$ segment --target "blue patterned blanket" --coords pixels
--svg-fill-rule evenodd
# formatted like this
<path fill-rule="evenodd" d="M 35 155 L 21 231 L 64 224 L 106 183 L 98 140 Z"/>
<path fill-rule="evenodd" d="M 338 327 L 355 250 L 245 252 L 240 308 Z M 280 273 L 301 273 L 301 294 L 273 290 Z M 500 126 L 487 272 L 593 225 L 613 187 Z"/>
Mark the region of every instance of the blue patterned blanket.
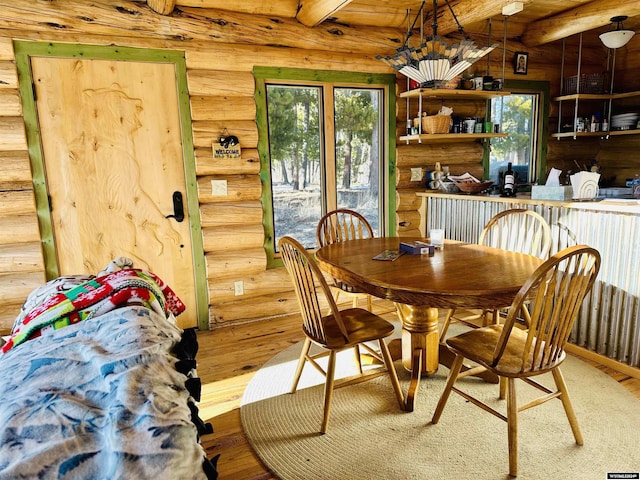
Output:
<path fill-rule="evenodd" d="M 182 334 L 169 317 L 142 306 L 120 308 L 32 339 L 0 356 L 0 479 L 32 478 L 85 479 L 189 479 L 206 478 L 202 468 L 204 455 L 187 401 L 190 395 L 185 386 L 186 376 L 174 369 L 177 359 L 171 353 Z"/>

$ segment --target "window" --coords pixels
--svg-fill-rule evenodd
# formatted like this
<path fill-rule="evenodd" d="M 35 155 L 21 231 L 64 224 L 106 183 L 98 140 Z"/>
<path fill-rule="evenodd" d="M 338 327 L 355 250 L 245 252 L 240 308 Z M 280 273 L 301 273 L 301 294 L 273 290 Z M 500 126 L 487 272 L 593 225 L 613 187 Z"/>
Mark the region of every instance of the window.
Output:
<path fill-rule="evenodd" d="M 549 82 L 527 81 L 509 81 L 504 87 L 511 95 L 500 97 L 496 97 L 491 100 L 491 119 L 494 124 L 499 124 L 501 132 L 509 135 L 505 138 L 496 138 L 491 140 L 486 171 L 487 176 L 494 181 L 496 185 L 500 185 L 501 175 L 507 168 L 508 163 L 512 163 L 517 176 L 516 182 L 522 186 L 531 184 L 544 179 L 546 158 L 545 158 L 549 111 Z"/>
<path fill-rule="evenodd" d="M 322 75 L 305 75 L 295 69 L 280 78 L 259 75 L 270 69 L 261 69 L 255 72 L 258 80 L 257 97 L 264 99 L 263 105 L 258 105 L 258 119 L 264 118 L 265 128 L 259 125 L 261 134 L 259 149 L 262 161 L 263 203 L 266 244 L 270 265 L 277 265 L 277 242 L 282 236 L 291 235 L 308 248 L 316 248 L 315 232 L 318 220 L 328 211 L 338 208 L 349 208 L 361 212 L 371 224 L 376 235 L 388 235 L 389 213 L 395 202 L 390 203 L 391 189 L 389 162 L 389 122 L 396 117 L 388 111 L 390 86 L 395 86 L 395 77 L 351 74 L 326 73 Z"/>
<path fill-rule="evenodd" d="M 529 184 L 531 178 L 535 178 L 537 135 L 537 123 L 539 95 L 527 93 L 514 93 L 508 96 L 493 98 L 491 102 L 492 122 L 500 125 L 500 131 L 509 135 L 505 138 L 494 138 L 491 143 L 489 177 L 496 185 L 501 184 L 500 177 L 506 171 L 508 163 L 512 163 L 516 178 L 516 184 Z"/>

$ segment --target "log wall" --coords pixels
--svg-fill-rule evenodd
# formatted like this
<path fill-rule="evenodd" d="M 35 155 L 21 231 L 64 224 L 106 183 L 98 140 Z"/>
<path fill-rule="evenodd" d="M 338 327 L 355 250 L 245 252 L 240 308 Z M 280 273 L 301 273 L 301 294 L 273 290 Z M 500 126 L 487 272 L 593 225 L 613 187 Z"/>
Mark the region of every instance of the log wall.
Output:
<path fill-rule="evenodd" d="M 0 38 L 0 235 L 0 332 L 6 332 L 11 326 L 21 306 L 29 292 L 44 282 L 44 265 L 41 252 L 39 231 L 25 130 L 22 118 L 22 108 L 18 88 L 18 77 L 15 65 L 12 41 L 8 38 Z"/>
<path fill-rule="evenodd" d="M 185 52 L 197 172 L 200 209 L 209 294 L 209 319 L 211 328 L 297 311 L 297 304 L 284 269 L 267 269 L 263 240 L 261 194 L 253 71 L 254 66 L 299 68 L 376 73 L 393 72 L 374 56 L 393 53 L 405 33 L 394 29 L 329 25 L 308 29 L 292 19 L 268 17 L 208 9 L 178 9 L 166 17 L 152 12 L 144 2 L 99 0 L 89 4 L 75 0 L 57 0 L 53 2 L 29 2 L 4 0 L 0 23 L 0 217 L 0 331 L 7 332 L 26 295 L 45 280 L 43 263 L 12 41 L 23 40 L 178 50 Z M 437 162 L 450 166 L 453 173 L 469 172 L 481 176 L 482 143 L 463 142 L 443 145 L 399 145 L 397 149 L 397 227 L 399 235 L 418 235 L 419 215 L 415 191 L 424 190 L 425 179 L 414 183 L 410 178 L 411 166 L 431 170 Z M 508 45 L 507 62 L 511 61 L 514 51 L 529 51 L 529 79 L 559 83 L 558 48 L 528 49 L 517 43 Z M 236 160 L 212 161 L 211 143 L 225 128 L 240 139 L 243 158 Z M 484 103 L 460 102 L 453 107 L 462 115 L 483 116 Z M 226 196 L 211 196 L 211 180 L 226 179 L 229 188 Z M 400 98 L 397 110 L 398 132 L 406 126 L 406 102 Z M 501 70 L 501 53 L 491 58 L 493 75 Z M 235 280 L 243 280 L 245 295 L 234 296 Z M 398 93 L 406 88 L 405 77 L 398 77 Z M 615 155 L 611 152 L 601 154 L 602 161 Z M 514 77 L 509 63 L 506 77 Z"/>

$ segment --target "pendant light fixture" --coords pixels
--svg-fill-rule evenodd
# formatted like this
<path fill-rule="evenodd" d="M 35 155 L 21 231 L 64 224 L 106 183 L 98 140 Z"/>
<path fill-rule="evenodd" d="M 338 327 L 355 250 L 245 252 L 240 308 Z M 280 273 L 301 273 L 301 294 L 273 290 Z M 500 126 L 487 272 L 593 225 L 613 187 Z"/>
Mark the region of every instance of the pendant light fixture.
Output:
<path fill-rule="evenodd" d="M 612 23 L 616 22 L 617 26 L 615 30 L 603 33 L 599 36 L 603 44 L 610 49 L 617 49 L 627 44 L 635 34 L 635 32 L 631 30 L 624 30 L 621 23 L 629 17 L 627 16 L 615 16 L 610 19 Z"/>
<path fill-rule="evenodd" d="M 451 12 L 460 32 L 466 38 L 462 40 L 449 43 L 444 39 L 438 36 L 437 11 L 438 1 L 433 0 L 433 12 L 432 35 L 430 36 L 416 48 L 409 46 L 412 29 L 423 9 L 425 2 L 423 0 L 412 26 L 408 31 L 404 44 L 391 56 L 379 56 L 375 58 L 383 61 L 402 74 L 418 83 L 423 87 L 442 88 L 449 81 L 460 75 L 472 65 L 498 46 L 498 44 L 484 47 L 477 46 L 464 32 L 448 0 L 444 0 Z"/>

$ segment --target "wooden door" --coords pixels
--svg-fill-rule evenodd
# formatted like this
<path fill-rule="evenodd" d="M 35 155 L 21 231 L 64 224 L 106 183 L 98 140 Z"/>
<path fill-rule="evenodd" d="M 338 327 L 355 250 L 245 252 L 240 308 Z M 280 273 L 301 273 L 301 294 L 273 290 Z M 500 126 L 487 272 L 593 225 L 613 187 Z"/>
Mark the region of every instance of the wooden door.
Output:
<path fill-rule="evenodd" d="M 151 270 L 170 285 L 188 307 L 178 319 L 181 327 L 197 325 L 197 308 L 190 226 L 188 215 L 175 68 L 172 63 L 162 63 L 46 57 L 32 57 L 31 61 L 47 188 L 50 199 L 52 227 L 59 274 L 97 273 L 113 259 L 122 256 L 132 258 L 135 267 Z M 174 218 L 174 195 L 183 198 L 184 221 Z"/>

